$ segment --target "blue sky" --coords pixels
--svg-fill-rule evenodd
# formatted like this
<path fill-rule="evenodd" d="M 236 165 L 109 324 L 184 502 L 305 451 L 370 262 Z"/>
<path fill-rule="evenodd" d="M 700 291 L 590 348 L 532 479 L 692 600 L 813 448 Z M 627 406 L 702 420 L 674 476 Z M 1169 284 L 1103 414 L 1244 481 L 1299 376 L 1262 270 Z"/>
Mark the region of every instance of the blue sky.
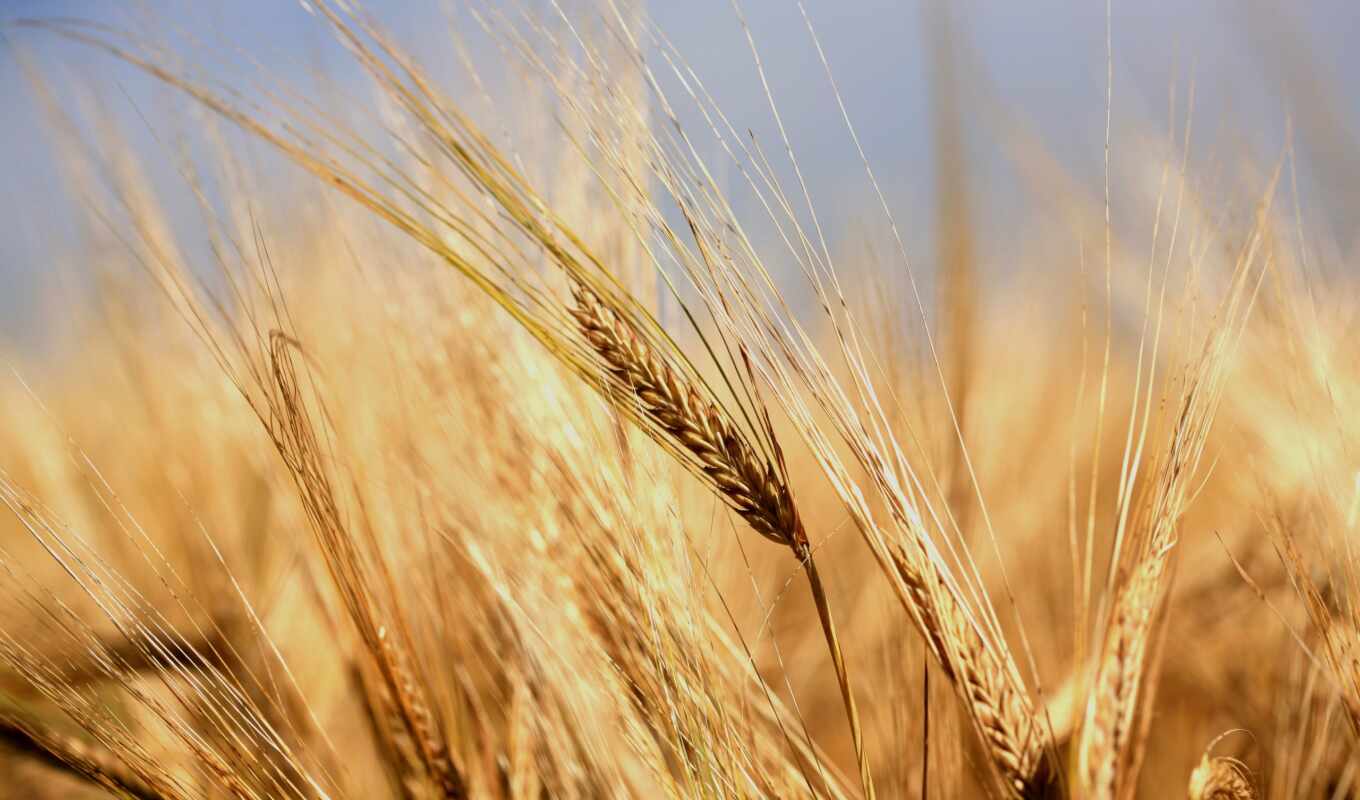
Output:
<path fill-rule="evenodd" d="M 1360 4 L 1347 0 L 1272 5 L 1266 0 L 1116 2 L 1112 6 L 1115 71 L 1115 124 L 1164 125 L 1168 86 L 1196 80 L 1196 128 L 1207 141 L 1237 135 L 1270 159 L 1278 152 L 1291 103 L 1308 99 L 1315 81 L 1327 87 L 1324 129 L 1298 131 L 1306 183 L 1338 241 L 1352 241 L 1359 156 L 1337 150 L 1336 131 L 1360 132 L 1360 55 L 1350 43 L 1360 40 Z M 950 4 L 970 90 L 960 103 L 966 121 L 982 120 L 979 108 L 1001 106 L 1026 121 L 1073 173 L 1098 180 L 1104 151 L 1105 4 L 1072 0 L 968 0 Z M 930 224 L 917 213 L 930 208 L 932 177 L 929 30 L 921 4 L 896 0 L 805 0 L 865 146 L 895 208 L 908 220 L 909 243 L 924 245 Z M 0 60 L 0 334 L 12 337 L 38 323 L 31 298 L 57 243 L 69 232 L 69 219 L 45 130 L 14 56 L 13 43 L 20 40 L 56 84 L 90 75 L 104 87 L 101 102 L 132 114 L 131 100 L 147 89 L 135 74 L 113 70 L 106 59 L 28 31 L 10 31 Z M 210 44 L 242 46 L 279 74 L 292 76 L 341 60 L 322 25 L 291 0 L 147 0 L 117 4 L 100 0 L 0 0 L 0 19 L 68 15 L 186 32 Z M 743 5 L 766 63 L 773 90 L 816 195 L 823 200 L 833 227 L 851 226 L 868 192 L 794 0 L 746 0 Z M 768 143 L 776 137 L 731 0 L 654 0 L 648 8 L 740 128 L 751 128 Z M 366 4 L 405 43 L 425 60 L 450 59 L 448 29 L 437 0 L 404 0 Z M 977 124 L 967 142 L 1004 213 L 1005 178 L 989 171 L 996 149 L 986 124 Z M 1306 170 L 1309 158 L 1326 168 Z"/>

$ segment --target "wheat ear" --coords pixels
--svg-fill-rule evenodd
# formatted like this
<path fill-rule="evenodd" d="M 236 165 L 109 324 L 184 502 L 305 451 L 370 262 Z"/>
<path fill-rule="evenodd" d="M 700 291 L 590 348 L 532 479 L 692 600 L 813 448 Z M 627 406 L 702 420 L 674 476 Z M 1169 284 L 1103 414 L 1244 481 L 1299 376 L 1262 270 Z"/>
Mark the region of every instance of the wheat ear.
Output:
<path fill-rule="evenodd" d="M 1081 760 L 1088 789 L 1094 796 L 1112 798 L 1118 793 L 1123 754 L 1131 741 L 1146 660 L 1149 635 L 1154 613 L 1160 602 L 1161 580 L 1166 564 L 1167 553 L 1163 551 L 1154 554 L 1137 567 L 1125 588 L 1116 599 L 1105 649 L 1098 668 L 1088 704 L 1088 721 L 1081 745 Z"/>
<path fill-rule="evenodd" d="M 717 403 L 657 354 L 630 323 L 602 301 L 600 295 L 580 282 L 572 281 L 574 306 L 570 309 L 588 343 L 601 358 L 611 377 L 608 387 L 615 392 L 636 398 L 644 414 L 695 460 L 699 469 L 721 496 L 758 533 L 791 549 L 804 570 L 830 653 L 849 723 L 865 797 L 875 798 L 874 786 L 864 746 L 862 729 L 837 631 L 824 587 L 812 556 L 810 544 L 782 473 L 772 461 L 760 455 Z"/>
<path fill-rule="evenodd" d="M 614 388 L 636 396 L 644 412 L 690 454 L 730 506 L 757 532 L 798 552 L 808 549 L 807 539 L 788 490 L 774 466 L 757 454 L 717 405 L 707 400 L 691 382 L 681 377 L 669 364 L 657 357 L 629 323 L 601 302 L 598 295 L 578 282 L 572 287 L 575 303 L 572 312 L 590 345 L 601 357 L 611 373 Z"/>
<path fill-rule="evenodd" d="M 954 684 L 1009 797 L 1027 798 L 1042 788 L 1043 777 L 1040 771 L 1049 740 L 1026 691 L 1017 683 L 1009 657 L 985 637 L 952 586 L 937 569 L 930 567 L 928 557 L 918 546 L 914 555 L 896 547 L 891 554 L 900 600 L 917 623 L 945 676 Z"/>
<path fill-rule="evenodd" d="M 1240 762 L 1233 758 L 1221 757 L 1212 758 L 1206 754 L 1191 775 L 1188 790 L 1188 800 L 1255 800 L 1257 793 L 1248 778 L 1245 769 Z"/>
<path fill-rule="evenodd" d="M 929 551 L 929 537 L 876 447 L 867 436 L 859 440 L 859 458 L 880 489 L 901 535 L 890 540 L 881 536 L 865 536 L 901 605 L 917 627 L 939 667 L 955 688 L 980 739 L 1006 797 L 1018 800 L 1042 793 L 1049 775 L 1043 768 L 1050 737 L 1032 703 L 1005 642 L 987 635 L 951 578 L 948 567 Z M 862 530 L 876 530 L 865 509 L 860 514 Z"/>
<path fill-rule="evenodd" d="M 362 642 L 370 652 L 404 728 L 413 741 L 427 775 L 440 797 L 461 800 L 469 795 L 463 771 L 454 760 L 443 731 L 427 699 L 427 690 L 413 667 L 409 640 L 383 622 L 385 616 L 374 587 L 391 584 L 391 576 L 366 566 L 332 488 L 293 359 L 297 341 L 277 330 L 269 334 L 269 367 L 273 381 L 266 399 L 269 416 L 267 430 L 291 475 L 329 569 Z M 380 570 L 385 567 L 380 560 L 375 562 Z M 400 613 L 392 621 L 401 622 Z"/>
<path fill-rule="evenodd" d="M 0 741 L 11 748 L 112 791 L 140 800 L 169 800 L 179 795 L 168 789 L 159 788 L 146 776 L 133 769 L 118 755 L 99 744 L 59 732 L 34 719 L 11 712 L 0 712 Z"/>

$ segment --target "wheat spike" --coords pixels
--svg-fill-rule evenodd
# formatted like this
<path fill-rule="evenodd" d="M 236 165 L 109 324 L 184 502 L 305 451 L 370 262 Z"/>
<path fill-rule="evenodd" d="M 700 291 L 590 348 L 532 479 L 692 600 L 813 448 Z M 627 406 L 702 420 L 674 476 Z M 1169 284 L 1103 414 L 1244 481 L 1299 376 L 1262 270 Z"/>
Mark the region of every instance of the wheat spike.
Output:
<path fill-rule="evenodd" d="M 635 396 L 646 414 L 695 459 L 702 472 L 731 507 L 758 533 L 791 549 L 805 571 L 831 657 L 846 710 L 866 798 L 876 797 L 865 751 L 861 724 L 848 677 L 848 672 L 825 590 L 812 557 L 810 544 L 788 487 L 774 463 L 761 457 L 719 406 L 657 355 L 630 324 L 584 284 L 573 281 L 572 290 L 575 303 L 571 310 L 588 342 L 601 357 L 615 382 L 614 391 Z"/>
<path fill-rule="evenodd" d="M 393 691 L 396 708 L 412 733 L 418 751 L 442 797 L 449 798 L 465 798 L 468 791 L 460 772 L 454 763 L 439 727 L 425 699 L 424 691 L 408 667 L 405 653 L 395 645 L 384 629 L 380 634 L 379 668 L 388 674 L 388 682 Z"/>
<path fill-rule="evenodd" d="M 150 776 L 136 770 L 115 753 L 99 744 L 59 732 L 34 719 L 9 712 L 0 713 L 0 741 L 19 752 L 29 754 L 57 768 L 62 769 L 112 791 L 140 800 L 168 800 L 181 796 L 168 787 L 157 786 Z"/>
<path fill-rule="evenodd" d="M 1257 795 L 1253 786 L 1248 779 L 1245 768 L 1235 759 L 1224 757 L 1212 758 L 1206 754 L 1191 775 L 1188 790 L 1188 800 L 1255 800 Z"/>
<path fill-rule="evenodd" d="M 1026 798 L 1042 791 L 1047 777 L 1042 769 L 1050 739 L 1022 682 L 1006 645 L 986 636 L 950 578 L 947 569 L 927 550 L 928 539 L 907 501 L 887 476 L 892 474 L 875 448 L 866 445 L 860 456 L 880 482 L 890 513 L 903 535 L 891 540 L 881 540 L 885 571 L 900 603 L 912 619 L 945 676 L 954 684 L 1007 797 Z"/>
<path fill-rule="evenodd" d="M 1022 799 L 1036 792 L 1042 782 L 1040 770 L 1049 741 L 1026 691 L 1015 681 L 1009 661 L 985 638 L 953 589 L 945 582 L 939 571 L 920 567 L 924 552 L 914 559 L 899 549 L 893 556 L 894 567 L 906 591 L 900 598 L 917 622 L 943 673 L 954 683 L 1009 796 Z"/>
<path fill-rule="evenodd" d="M 601 356 L 621 390 L 634 393 L 649 416 L 698 460 L 700 468 L 729 503 L 759 534 L 791 548 L 802 557 L 808 549 L 807 538 L 787 488 L 772 464 L 761 458 L 716 405 L 705 398 L 662 359 L 658 358 L 627 322 L 601 302 L 597 294 L 580 283 L 573 284 L 574 305 L 572 312 L 590 345 Z"/>
<path fill-rule="evenodd" d="M 1105 652 L 1095 678 L 1088 710 L 1091 717 L 1082 746 L 1082 760 L 1087 771 L 1088 789 L 1102 797 L 1114 797 L 1117 791 L 1123 754 L 1131 739 L 1148 646 L 1148 633 L 1157 604 L 1168 552 L 1160 551 L 1139 565 L 1116 602 Z"/>
<path fill-rule="evenodd" d="M 378 578 L 369 574 L 359 557 L 355 538 L 345 523 L 319 453 L 315 429 L 309 416 L 292 355 L 297 341 L 277 330 L 270 335 L 269 367 L 273 378 L 270 411 L 274 418 L 269 432 L 294 481 L 329 568 L 342 592 L 346 606 L 365 646 L 370 650 L 393 702 L 425 768 L 427 776 L 441 797 L 457 800 L 467 797 L 467 786 L 460 767 L 455 764 L 441 728 L 428 703 L 426 687 L 412 669 L 408 642 L 398 640 L 382 622 L 374 588 Z"/>

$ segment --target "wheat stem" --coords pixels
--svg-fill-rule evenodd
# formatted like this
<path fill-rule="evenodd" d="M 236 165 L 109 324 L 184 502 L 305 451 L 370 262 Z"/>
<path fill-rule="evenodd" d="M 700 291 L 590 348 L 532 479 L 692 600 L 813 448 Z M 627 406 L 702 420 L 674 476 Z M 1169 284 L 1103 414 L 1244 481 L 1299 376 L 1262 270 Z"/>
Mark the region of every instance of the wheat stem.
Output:
<path fill-rule="evenodd" d="M 849 723 L 865 797 L 877 797 L 864 745 L 860 717 L 824 585 L 816 568 L 808 538 L 782 475 L 773 463 L 759 455 L 716 402 L 706 397 L 699 388 L 656 354 L 627 320 L 603 303 L 601 296 L 580 282 L 572 282 L 574 305 L 571 310 L 587 341 L 603 361 L 613 381 L 612 390 L 637 398 L 645 415 L 694 458 L 702 474 L 720 495 L 756 532 L 791 549 L 805 571 L 831 658 Z"/>

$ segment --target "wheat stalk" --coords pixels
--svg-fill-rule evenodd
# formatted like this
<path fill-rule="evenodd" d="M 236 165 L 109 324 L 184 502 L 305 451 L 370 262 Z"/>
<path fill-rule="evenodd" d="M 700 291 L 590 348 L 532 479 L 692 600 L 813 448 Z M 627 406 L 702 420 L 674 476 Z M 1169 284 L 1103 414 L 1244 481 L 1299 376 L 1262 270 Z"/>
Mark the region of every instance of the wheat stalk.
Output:
<path fill-rule="evenodd" d="M 822 581 L 813 560 L 810 544 L 782 473 L 774 462 L 761 456 L 716 402 L 662 359 L 629 322 L 602 301 L 600 295 L 580 282 L 572 281 L 573 305 L 571 311 L 585 338 L 604 363 L 612 379 L 612 391 L 636 397 L 644 413 L 696 460 L 699 469 L 721 496 L 756 532 L 791 549 L 805 571 L 831 657 L 847 714 L 865 796 L 874 798 L 876 794 L 864 746 L 862 728 L 839 638 Z"/>

